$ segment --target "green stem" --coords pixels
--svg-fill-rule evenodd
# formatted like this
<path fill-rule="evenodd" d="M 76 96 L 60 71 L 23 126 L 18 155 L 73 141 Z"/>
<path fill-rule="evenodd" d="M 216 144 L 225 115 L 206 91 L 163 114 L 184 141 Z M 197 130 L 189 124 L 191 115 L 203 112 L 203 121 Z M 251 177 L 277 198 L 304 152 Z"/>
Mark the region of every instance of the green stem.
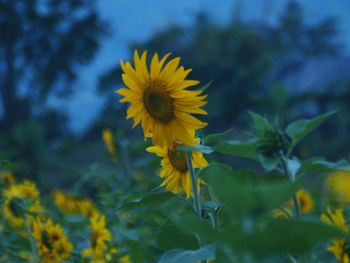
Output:
<path fill-rule="evenodd" d="M 120 143 L 120 149 L 122 162 L 123 166 L 122 165 L 124 172 L 124 177 L 126 185 L 127 186 L 129 186 L 130 180 L 131 180 L 132 172 L 131 164 L 129 156 L 129 144 L 127 140 L 125 139 L 123 139 Z"/>
<path fill-rule="evenodd" d="M 192 158 L 192 153 L 190 152 L 186 152 L 185 155 L 186 155 L 186 159 L 187 167 L 189 171 L 191 179 L 192 188 L 193 202 L 194 209 L 199 219 L 202 220 L 201 204 L 200 201 L 198 189 L 197 184 L 197 179 L 194 168 L 193 169 Z M 203 247 L 204 243 L 201 237 L 198 234 L 198 239 L 201 247 L 202 245 Z M 203 263 L 203 261 L 198 261 L 201 263 Z"/>
<path fill-rule="evenodd" d="M 190 174 L 192 187 L 193 203 L 194 209 L 199 219 L 202 220 L 201 207 L 201 206 L 198 189 L 197 184 L 197 180 L 194 168 L 193 169 L 192 158 L 192 153 L 190 152 L 186 152 L 186 160 L 188 169 Z"/>
<path fill-rule="evenodd" d="M 212 224 L 212 225 L 215 231 L 220 231 L 220 228 L 218 218 L 218 212 L 217 210 L 213 210 L 210 212 L 210 216 Z M 212 195 L 210 189 L 210 188 L 207 184 L 206 189 L 207 187 L 208 197 L 209 201 L 212 201 L 213 200 Z"/>
<path fill-rule="evenodd" d="M 32 234 L 30 222 L 30 220 L 28 216 L 25 217 L 26 230 L 27 230 L 30 241 L 31 246 L 32 250 L 33 263 L 34 262 L 39 262 L 39 258 L 37 249 L 36 242 Z"/>
<path fill-rule="evenodd" d="M 286 157 L 282 157 L 281 162 L 283 170 L 283 171 L 290 179 L 293 184 L 295 180 L 295 178 L 290 175 L 289 170 L 287 166 L 287 164 L 285 160 L 288 158 Z M 299 203 L 297 198 L 297 194 L 295 193 L 294 193 L 292 198 L 295 211 L 295 215 L 298 220 L 300 217 L 300 210 Z"/>
<path fill-rule="evenodd" d="M 296 218 L 299 219 L 300 217 L 300 212 L 299 203 L 297 198 L 297 194 L 295 192 L 293 195 L 293 202 L 295 210 Z"/>

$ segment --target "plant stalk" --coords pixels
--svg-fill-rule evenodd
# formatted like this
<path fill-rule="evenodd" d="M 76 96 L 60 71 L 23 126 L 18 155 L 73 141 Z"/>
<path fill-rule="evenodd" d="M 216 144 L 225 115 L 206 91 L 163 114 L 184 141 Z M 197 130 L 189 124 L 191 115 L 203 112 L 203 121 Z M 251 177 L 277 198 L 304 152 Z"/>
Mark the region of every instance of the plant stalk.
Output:
<path fill-rule="evenodd" d="M 188 169 L 190 174 L 192 187 L 193 203 L 194 209 L 199 219 L 202 220 L 201 206 L 198 189 L 197 182 L 197 180 L 194 168 L 193 169 L 192 158 L 192 153 L 190 152 L 186 152 L 186 161 Z"/>
<path fill-rule="evenodd" d="M 292 198 L 295 211 L 295 216 L 298 220 L 300 217 L 300 210 L 299 203 L 297 198 L 297 194 L 295 193 L 294 193 Z M 290 179 L 293 184 L 295 179 L 296 178 L 292 178 L 292 177 L 287 166 L 286 159 L 287 158 L 282 158 L 281 160 L 283 171 Z"/>
<path fill-rule="evenodd" d="M 34 262 L 39 262 L 38 250 L 37 249 L 36 242 L 32 234 L 31 227 L 30 219 L 27 215 L 25 218 L 26 229 L 28 233 L 29 238 L 32 250 L 33 263 Z"/>

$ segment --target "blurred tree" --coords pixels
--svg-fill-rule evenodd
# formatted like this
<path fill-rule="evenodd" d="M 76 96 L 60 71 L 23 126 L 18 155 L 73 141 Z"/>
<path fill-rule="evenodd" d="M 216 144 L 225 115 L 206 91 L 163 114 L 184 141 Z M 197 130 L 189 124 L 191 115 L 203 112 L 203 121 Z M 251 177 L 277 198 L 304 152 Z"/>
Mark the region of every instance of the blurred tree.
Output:
<path fill-rule="evenodd" d="M 329 17 L 321 20 L 317 23 L 311 25 L 306 23 L 305 15 L 299 3 L 294 0 L 290 0 L 280 18 L 279 26 L 272 31 L 276 34 L 276 44 L 289 52 L 292 51 L 298 51 L 304 55 L 310 56 L 329 55 L 334 55 L 338 54 L 339 46 L 337 42 L 337 20 L 333 17 Z"/>
<path fill-rule="evenodd" d="M 106 24 L 99 18 L 93 1 L 83 0 L 49 0 L 45 1 L 35 0 L 0 0 L 0 95 L 2 118 L 0 123 L 1 127 L 12 128 L 19 120 L 25 120 L 40 113 L 45 107 L 46 98 L 53 94 L 66 94 L 71 91 L 72 83 L 77 77 L 76 73 L 78 66 L 88 63 L 92 58 L 99 46 L 98 40 L 106 31 Z"/>

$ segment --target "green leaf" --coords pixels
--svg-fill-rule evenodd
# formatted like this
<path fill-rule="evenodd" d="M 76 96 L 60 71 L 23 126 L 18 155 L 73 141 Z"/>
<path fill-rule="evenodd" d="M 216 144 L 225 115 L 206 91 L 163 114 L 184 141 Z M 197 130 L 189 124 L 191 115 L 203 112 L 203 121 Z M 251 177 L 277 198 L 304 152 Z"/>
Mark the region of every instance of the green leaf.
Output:
<path fill-rule="evenodd" d="M 205 137 L 204 142 L 205 145 L 213 144 L 218 142 L 224 139 L 229 135 L 230 135 L 233 130 L 233 128 L 230 129 L 224 132 L 215 134 L 210 134 Z"/>
<path fill-rule="evenodd" d="M 296 121 L 288 125 L 287 130 L 286 128 L 286 133 L 292 138 L 294 145 L 296 144 L 302 139 L 310 133 L 319 126 L 331 116 L 336 113 L 334 111 L 322 115 L 310 120 L 305 119 Z"/>
<path fill-rule="evenodd" d="M 191 250 L 179 249 L 171 250 L 162 255 L 158 262 L 159 263 L 198 263 L 198 261 L 206 260 L 207 259 L 211 259 L 211 260 L 215 259 L 215 246 L 213 245 L 208 245 L 195 250 Z"/>
<path fill-rule="evenodd" d="M 146 195 L 142 198 L 137 199 L 126 203 L 121 206 L 122 207 L 117 208 L 117 211 L 123 209 L 130 209 L 135 207 L 144 206 L 158 206 L 168 201 L 174 197 L 176 196 L 170 192 L 151 192 Z"/>
<path fill-rule="evenodd" d="M 203 210 L 211 210 L 215 211 L 219 209 L 221 206 L 220 202 L 214 201 L 208 201 L 204 202 L 203 206 Z"/>
<path fill-rule="evenodd" d="M 256 142 L 254 141 L 241 142 L 239 141 L 228 141 L 228 142 L 214 146 L 213 149 L 218 152 L 226 154 L 232 155 L 257 161 L 259 160 L 259 156 L 256 150 Z"/>
<path fill-rule="evenodd" d="M 206 84 L 202 87 L 200 88 L 199 89 L 204 91 L 208 89 L 210 87 L 214 80 L 213 79 L 211 80 Z"/>
<path fill-rule="evenodd" d="M 291 159 L 288 159 L 287 162 L 287 168 L 291 177 L 292 180 L 293 182 L 296 177 L 300 169 L 301 165 L 299 161 L 295 158 Z"/>
<path fill-rule="evenodd" d="M 337 162 L 330 162 L 325 160 L 321 158 L 314 158 L 309 160 L 302 162 L 301 169 L 304 173 L 318 173 L 327 172 L 346 171 L 350 171 L 350 164 L 345 160 L 341 160 Z"/>
<path fill-rule="evenodd" d="M 209 154 L 213 152 L 214 151 L 211 147 L 203 145 L 191 146 L 184 145 L 180 145 L 176 147 L 176 150 L 180 151 L 191 152 L 201 152 L 207 154 Z"/>
<path fill-rule="evenodd" d="M 343 235 L 339 230 L 331 226 L 318 222 L 312 222 L 297 220 L 274 220 L 267 225 L 262 231 L 253 233 L 250 239 L 253 252 L 258 255 L 272 255 L 282 253 L 303 253 L 307 252 L 315 246 L 318 242 L 327 241 L 337 237 L 342 237 Z"/>
<path fill-rule="evenodd" d="M 165 224 L 161 227 L 160 231 L 157 237 L 157 243 L 160 249 L 165 250 L 169 250 L 178 248 L 189 249 L 197 249 L 199 246 L 198 241 L 194 234 L 190 232 L 185 231 L 185 230 L 180 228 L 173 223 L 172 220 L 167 220 Z"/>
<path fill-rule="evenodd" d="M 272 126 L 267 119 L 258 114 L 251 112 L 250 113 L 253 123 L 253 125 L 257 133 L 263 132 L 266 128 L 270 128 L 269 129 L 273 128 Z"/>
<path fill-rule="evenodd" d="M 258 258 L 262 258 L 279 255 L 288 254 L 301 254 L 309 251 L 319 242 L 329 241 L 333 238 L 344 238 L 344 234 L 339 230 L 332 226 L 324 224 L 320 222 L 316 222 L 297 220 L 290 220 L 280 219 L 278 220 L 273 220 L 264 225 L 254 225 L 252 231 L 245 231 L 245 229 L 236 225 L 231 225 L 220 232 L 218 238 L 220 241 L 226 245 L 231 245 L 235 251 L 246 253 L 248 252 Z"/>
<path fill-rule="evenodd" d="M 243 217 L 248 214 L 258 215 L 267 211 L 272 205 L 276 205 L 288 200 L 297 189 L 299 185 L 290 183 L 287 178 L 279 178 L 272 181 L 258 175 L 246 177 L 247 171 L 237 171 L 233 172 L 231 168 L 225 165 L 219 164 L 210 164 L 209 166 L 201 170 L 198 175 L 201 178 L 211 187 L 222 204 L 222 208 L 235 217 Z"/>
<path fill-rule="evenodd" d="M 259 160 L 264 169 L 268 172 L 273 171 L 277 166 L 279 162 L 279 159 L 277 158 L 270 158 L 265 156 L 261 154 L 259 156 Z"/>
<path fill-rule="evenodd" d="M 130 255 L 131 261 L 131 262 L 136 263 L 141 263 L 145 262 L 147 257 L 150 252 L 144 245 L 143 243 L 138 241 L 139 240 L 126 240 L 122 242 L 125 242 L 126 247 L 128 247 L 128 254 Z M 113 260 L 110 262 L 119 262 L 121 261 Z"/>

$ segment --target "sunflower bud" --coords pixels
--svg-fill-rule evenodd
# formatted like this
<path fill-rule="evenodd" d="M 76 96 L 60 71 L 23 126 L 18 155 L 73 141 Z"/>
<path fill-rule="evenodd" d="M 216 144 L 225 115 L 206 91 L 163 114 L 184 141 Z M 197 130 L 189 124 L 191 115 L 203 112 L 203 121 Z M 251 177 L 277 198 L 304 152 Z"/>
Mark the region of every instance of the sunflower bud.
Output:
<path fill-rule="evenodd" d="M 273 127 L 265 127 L 265 128 L 258 137 L 258 142 L 257 151 L 263 155 L 264 156 L 271 158 L 275 158 L 279 156 L 280 156 L 281 152 L 285 154 L 288 150 L 292 142 L 290 137 L 285 133 L 284 133 Z"/>

